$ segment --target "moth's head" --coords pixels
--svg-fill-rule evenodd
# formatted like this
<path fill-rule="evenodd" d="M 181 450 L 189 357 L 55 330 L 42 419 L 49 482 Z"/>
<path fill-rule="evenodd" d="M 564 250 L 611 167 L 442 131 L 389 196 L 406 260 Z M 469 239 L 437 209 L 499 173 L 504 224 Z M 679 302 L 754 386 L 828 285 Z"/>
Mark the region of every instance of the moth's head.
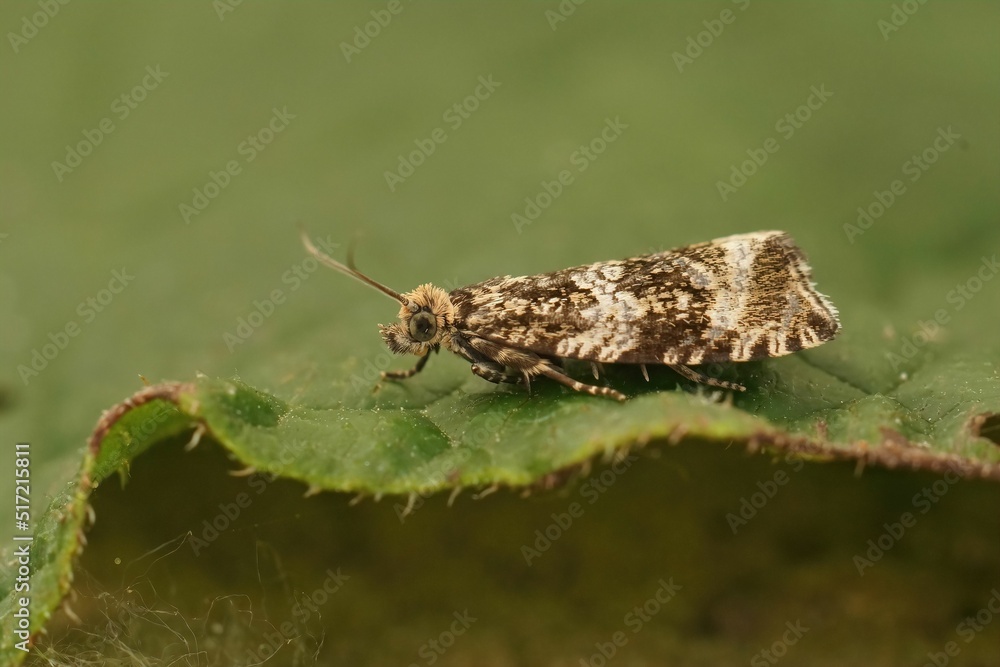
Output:
<path fill-rule="evenodd" d="M 454 309 L 447 292 L 428 283 L 404 294 L 400 294 L 357 271 L 350 256 L 347 265 L 338 262 L 316 248 L 303 230 L 301 235 L 302 241 L 308 252 L 323 264 L 357 279 L 380 291 L 400 303 L 399 322 L 388 325 L 379 325 L 380 332 L 386 344 L 393 353 L 425 355 L 440 343 L 454 322 Z"/>
<path fill-rule="evenodd" d="M 426 283 L 407 293 L 401 295 L 402 303 L 399 313 L 399 322 L 388 325 L 379 325 L 382 337 L 389 349 L 396 354 L 412 354 L 423 356 L 440 343 L 445 333 L 452 325 L 454 318 L 454 307 L 446 291 Z"/>

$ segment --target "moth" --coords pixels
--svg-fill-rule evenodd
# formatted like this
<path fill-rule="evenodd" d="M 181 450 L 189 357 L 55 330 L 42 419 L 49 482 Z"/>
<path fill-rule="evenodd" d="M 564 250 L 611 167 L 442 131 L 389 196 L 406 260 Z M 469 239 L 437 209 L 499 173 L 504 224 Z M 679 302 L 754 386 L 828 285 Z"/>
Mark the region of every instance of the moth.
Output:
<path fill-rule="evenodd" d="M 827 297 L 816 291 L 805 256 L 785 231 L 763 231 L 732 236 L 648 255 L 578 266 L 540 275 L 494 278 L 448 292 L 428 283 L 401 294 L 357 271 L 350 258 L 345 266 L 317 249 L 303 231 L 301 240 L 310 254 L 323 264 L 375 288 L 400 304 L 399 322 L 378 326 L 384 342 L 393 353 L 418 355 L 417 364 L 409 370 L 383 372 L 383 378 L 396 380 L 412 377 L 424 368 L 431 354 L 445 348 L 470 362 L 472 373 L 494 383 L 521 383 L 530 390 L 531 380 L 541 375 L 578 391 L 625 401 L 626 395 L 612 388 L 587 384 L 570 377 L 563 368 L 563 360 L 591 361 L 596 379 L 602 363 L 638 365 L 648 382 L 647 364 L 665 365 L 691 381 L 745 392 L 740 384 L 708 377 L 689 367 L 702 364 L 749 361 L 784 356 L 831 340 L 840 330 L 837 310 Z"/>

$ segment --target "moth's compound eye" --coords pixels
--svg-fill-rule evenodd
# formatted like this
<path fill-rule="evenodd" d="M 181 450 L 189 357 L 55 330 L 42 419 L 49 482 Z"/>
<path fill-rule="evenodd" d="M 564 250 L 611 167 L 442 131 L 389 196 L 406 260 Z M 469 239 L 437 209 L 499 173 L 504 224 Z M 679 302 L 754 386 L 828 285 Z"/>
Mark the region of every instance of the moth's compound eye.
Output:
<path fill-rule="evenodd" d="M 419 342 L 426 342 L 432 339 L 436 334 L 437 327 L 436 318 L 430 313 L 422 310 L 411 317 L 409 323 L 409 333 L 411 338 Z"/>

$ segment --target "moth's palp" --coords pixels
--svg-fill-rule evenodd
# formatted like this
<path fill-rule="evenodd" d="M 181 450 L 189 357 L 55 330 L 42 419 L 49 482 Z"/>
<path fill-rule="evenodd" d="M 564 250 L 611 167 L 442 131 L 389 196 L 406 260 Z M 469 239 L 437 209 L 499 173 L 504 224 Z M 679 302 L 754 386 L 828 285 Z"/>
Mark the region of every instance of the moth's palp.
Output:
<path fill-rule="evenodd" d="M 300 235 L 305 249 L 321 263 L 331 268 L 356 279 L 378 290 L 402 304 L 406 305 L 412 309 L 412 305 L 405 300 L 399 293 L 383 285 L 363 274 L 353 267 L 353 251 L 349 251 L 349 266 L 341 263 L 328 256 L 316 247 L 308 236 L 304 228 L 300 228 Z"/>

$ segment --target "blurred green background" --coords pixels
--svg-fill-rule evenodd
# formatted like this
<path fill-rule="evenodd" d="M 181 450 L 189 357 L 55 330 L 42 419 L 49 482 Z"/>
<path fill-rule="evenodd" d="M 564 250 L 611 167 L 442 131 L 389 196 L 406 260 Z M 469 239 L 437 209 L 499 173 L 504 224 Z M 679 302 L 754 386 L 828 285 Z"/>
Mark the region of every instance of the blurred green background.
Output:
<path fill-rule="evenodd" d="M 846 336 L 831 345 L 857 349 L 859 374 L 896 376 L 885 356 L 941 308 L 952 316 L 939 341 L 952 349 L 991 350 L 1000 318 L 1000 280 L 989 281 L 959 310 L 948 296 L 1000 248 L 1000 87 L 999 4 L 988 2 L 906 4 L 912 15 L 889 2 L 609 3 L 227 3 L 4 2 L 0 122 L 0 418 L 4 442 L 33 442 L 35 501 L 73 477 L 81 446 L 101 411 L 141 387 L 139 379 L 190 379 L 196 372 L 254 380 L 256 369 L 282 353 L 312 357 L 317 365 L 373 357 L 382 350 L 375 323 L 392 321 L 396 309 L 381 296 L 330 272 L 290 279 L 303 259 L 297 224 L 345 250 L 358 231 L 360 268 L 400 291 L 428 281 L 452 287 L 498 275 L 540 272 L 761 229 L 787 229 L 810 256 L 820 288 L 841 308 Z M 532 223 L 517 230 L 512 220 L 564 169 L 575 178 Z M 779 148 L 734 192 L 723 198 L 717 185 L 771 137 Z M 906 188 L 867 231 L 854 237 L 844 230 L 898 178 Z M 225 339 L 278 288 L 286 299 L 232 352 Z M 18 369 L 74 322 L 80 330 L 37 376 L 23 378 Z M 385 176 L 437 131 L 445 140 L 402 182 L 390 188 Z M 914 181 L 912 163 L 948 128 L 959 137 Z M 597 138 L 610 118 L 625 129 L 596 159 L 581 162 L 577 151 Z M 230 164 L 236 172 L 196 216 L 181 212 Z M 86 300 L 100 297 L 117 270 L 135 277 L 98 312 Z M 792 131 L 787 120 L 820 87 L 831 95 Z M 499 84 L 462 117 L 452 107 L 475 93 L 483 78 Z M 283 128 L 258 150 L 246 143 L 272 123 Z M 67 172 L 67 151 L 82 144 L 89 153 Z M 440 364 L 452 373 L 462 362 L 448 359 Z M 677 52 L 697 56 L 678 67 Z"/>

